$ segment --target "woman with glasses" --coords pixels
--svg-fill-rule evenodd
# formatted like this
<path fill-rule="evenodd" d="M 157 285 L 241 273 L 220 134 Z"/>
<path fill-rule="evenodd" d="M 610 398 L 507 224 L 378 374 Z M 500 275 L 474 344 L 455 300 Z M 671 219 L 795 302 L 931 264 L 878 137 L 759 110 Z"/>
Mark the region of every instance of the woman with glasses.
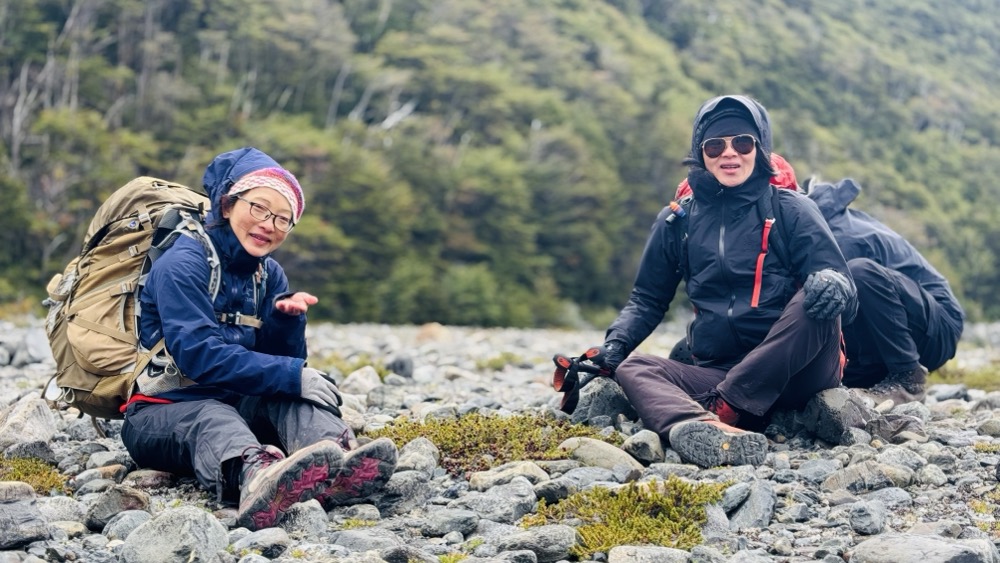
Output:
<path fill-rule="evenodd" d="M 238 501 L 237 524 L 254 530 L 276 525 L 293 504 L 317 498 L 326 508 L 368 495 L 384 485 L 394 470 L 398 451 L 390 439 L 375 440 L 355 449 L 355 435 L 340 417 L 341 396 L 334 382 L 321 372 L 306 365 L 306 311 L 319 300 L 309 293 L 291 291 L 284 269 L 270 256 L 288 238 L 304 212 L 303 190 L 294 175 L 258 149 L 246 147 L 218 155 L 207 168 L 202 181 L 213 206 L 206 219 L 205 238 L 181 236 L 153 265 L 140 295 L 139 344 L 151 351 L 161 340 L 166 349 L 136 381 L 139 389 L 126 406 L 121 438 L 137 465 L 194 477 L 203 488 L 215 492 L 219 501 Z M 221 278 L 217 295 L 209 294 L 210 279 L 218 271 Z"/>
<path fill-rule="evenodd" d="M 607 330 L 603 363 L 623 389 L 646 427 L 657 432 L 684 460 L 705 467 L 723 464 L 763 464 L 767 450 L 767 438 L 751 430 L 761 430 L 773 408 L 801 408 L 813 394 L 839 385 L 843 368 L 841 352 L 841 316 L 848 321 L 856 312 L 856 292 L 843 257 L 827 225 L 813 203 L 795 191 L 772 188 L 771 127 L 766 108 L 748 96 L 735 95 L 712 98 L 700 107 L 694 121 L 690 155 L 685 159 L 693 200 L 679 211 L 677 206 L 664 208 L 653 223 L 628 303 Z M 696 361 L 694 365 L 646 354 L 632 353 L 662 320 L 682 280 L 696 315 L 689 327 L 688 342 Z"/>

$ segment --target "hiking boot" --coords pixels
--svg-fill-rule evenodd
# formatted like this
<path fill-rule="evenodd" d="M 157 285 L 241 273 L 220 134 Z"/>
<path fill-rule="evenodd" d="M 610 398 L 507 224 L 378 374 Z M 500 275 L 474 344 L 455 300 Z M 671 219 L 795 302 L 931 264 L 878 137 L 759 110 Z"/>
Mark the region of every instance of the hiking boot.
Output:
<path fill-rule="evenodd" d="M 339 471 L 328 484 L 324 492 L 317 497 L 326 511 L 336 506 L 359 502 L 381 489 L 391 477 L 395 469 L 398 453 L 395 444 L 388 438 L 379 438 L 347 453 Z"/>
<path fill-rule="evenodd" d="M 740 413 L 735 409 L 720 396 L 716 394 L 712 394 L 708 399 L 705 406 L 706 410 L 716 415 L 722 423 L 730 426 L 734 426 L 738 424 L 740 420 Z"/>
<path fill-rule="evenodd" d="M 722 465 L 759 465 L 764 462 L 768 447 L 767 439 L 763 434 L 745 431 L 715 420 L 693 420 L 679 423 L 673 426 L 669 433 L 669 444 L 684 461 L 706 468 Z"/>
<path fill-rule="evenodd" d="M 284 516 L 292 505 L 313 499 L 325 491 L 330 481 L 338 472 L 343 461 L 343 451 L 334 441 L 321 441 L 295 452 L 287 457 L 275 446 L 248 447 L 242 455 L 244 465 L 240 490 L 240 500 L 237 518 L 238 525 L 254 530 L 272 527 Z"/>
<path fill-rule="evenodd" d="M 889 400 L 893 401 L 894 405 L 898 405 L 910 402 L 920 402 L 926 397 L 925 387 L 928 370 L 919 364 L 915 369 L 902 372 L 890 373 L 885 379 L 868 389 L 859 389 L 859 392 L 873 399 L 877 405 Z"/>

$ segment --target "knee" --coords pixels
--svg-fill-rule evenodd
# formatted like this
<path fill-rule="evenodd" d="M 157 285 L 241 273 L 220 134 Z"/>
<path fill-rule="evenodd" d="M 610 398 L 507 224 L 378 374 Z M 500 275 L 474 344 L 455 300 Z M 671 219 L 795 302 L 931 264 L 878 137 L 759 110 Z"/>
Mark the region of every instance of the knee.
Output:
<path fill-rule="evenodd" d="M 886 277 L 886 273 L 885 268 L 873 260 L 866 258 L 856 258 L 848 261 L 848 269 L 855 283 L 858 288 L 882 282 L 883 284 Z"/>

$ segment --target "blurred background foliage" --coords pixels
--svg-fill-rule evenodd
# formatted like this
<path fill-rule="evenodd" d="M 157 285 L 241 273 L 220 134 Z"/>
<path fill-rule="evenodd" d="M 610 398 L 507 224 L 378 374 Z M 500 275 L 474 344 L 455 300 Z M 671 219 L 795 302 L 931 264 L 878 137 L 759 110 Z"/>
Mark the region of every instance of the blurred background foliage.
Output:
<path fill-rule="evenodd" d="M 762 0 L 751 5 L 690 0 L 267 0 L 0 0 L 0 199 L 5 205 L 0 241 L 0 304 L 40 303 L 47 280 L 75 254 L 93 210 L 111 191 L 139 173 L 199 186 L 203 168 L 216 153 L 245 145 L 259 146 L 299 176 L 307 192 L 307 214 L 276 257 L 285 265 L 294 287 L 322 296 L 310 317 L 338 322 L 440 323 L 497 326 L 603 326 L 626 300 L 650 223 L 686 172 L 679 164 L 689 146 L 691 119 L 702 100 L 722 93 L 748 93 L 771 110 L 777 151 L 793 163 L 800 181 L 814 173 L 829 181 L 852 175 L 866 189 L 856 204 L 905 234 L 950 279 L 972 320 L 1000 319 L 1000 232 L 1000 119 L 1000 73 L 1000 10 L 986 0 L 928 1 Z"/>

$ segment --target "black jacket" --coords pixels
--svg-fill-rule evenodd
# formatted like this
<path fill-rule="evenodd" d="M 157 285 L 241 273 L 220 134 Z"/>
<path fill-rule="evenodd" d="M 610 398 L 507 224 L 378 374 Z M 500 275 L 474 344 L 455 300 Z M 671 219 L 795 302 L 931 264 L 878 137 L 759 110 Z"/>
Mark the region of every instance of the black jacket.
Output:
<path fill-rule="evenodd" d="M 832 268 L 850 278 L 846 263 L 829 228 L 814 203 L 804 196 L 789 190 L 779 190 L 780 211 L 774 213 L 784 224 L 782 229 L 776 224 L 768 240 L 774 242 L 780 231 L 788 237 L 783 242 L 789 263 L 784 265 L 775 252 L 769 252 L 765 259 L 758 307 L 751 307 L 756 266 L 762 243 L 763 219 L 758 212 L 758 198 L 772 198 L 769 178 L 758 166 L 749 180 L 739 187 L 723 188 L 708 171 L 694 165 L 688 179 L 694 195 L 688 222 L 686 247 L 687 267 L 681 268 L 681 245 L 674 239 L 683 235 L 683 230 L 665 220 L 671 211 L 664 207 L 654 222 L 639 267 L 629 301 L 607 331 L 606 340 L 617 340 L 623 343 L 627 352 L 634 350 L 661 322 L 682 279 L 682 270 L 689 273 L 685 291 L 695 308 L 695 317 L 689 329 L 689 344 L 696 359 L 702 365 L 733 366 L 760 343 L 809 273 Z M 766 152 L 770 153 L 770 126 L 765 114 L 746 98 L 734 97 L 734 101 L 751 109 L 763 139 L 767 139 Z M 856 292 L 851 281 L 851 300 L 842 316 L 845 323 L 852 320 L 857 309 Z M 700 150 L 699 132 L 704 129 L 699 122 L 706 115 L 703 110 L 696 119 L 692 151 Z"/>
<path fill-rule="evenodd" d="M 865 212 L 847 208 L 859 195 L 861 188 L 853 179 L 846 178 L 836 184 L 820 183 L 811 186 L 808 197 L 817 203 L 846 259 L 867 258 L 883 266 L 901 273 L 914 281 L 940 304 L 952 322 L 960 329 L 964 323 L 964 312 L 946 279 L 903 237 Z"/>

